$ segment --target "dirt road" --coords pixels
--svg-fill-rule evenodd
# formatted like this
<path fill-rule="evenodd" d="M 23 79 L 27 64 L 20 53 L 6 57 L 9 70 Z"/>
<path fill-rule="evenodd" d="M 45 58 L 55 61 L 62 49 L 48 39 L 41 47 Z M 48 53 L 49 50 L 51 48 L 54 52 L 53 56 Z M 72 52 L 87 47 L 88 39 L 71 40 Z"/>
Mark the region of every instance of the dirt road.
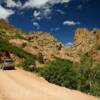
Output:
<path fill-rule="evenodd" d="M 68 89 L 54 85 L 49 83 L 42 78 L 35 75 L 31 73 L 21 70 L 17 69 L 19 70 L 5 71 L 0 70 L 0 100 L 100 100 L 100 99 L 98 99 L 94 97 L 86 95 L 80 92 Z"/>

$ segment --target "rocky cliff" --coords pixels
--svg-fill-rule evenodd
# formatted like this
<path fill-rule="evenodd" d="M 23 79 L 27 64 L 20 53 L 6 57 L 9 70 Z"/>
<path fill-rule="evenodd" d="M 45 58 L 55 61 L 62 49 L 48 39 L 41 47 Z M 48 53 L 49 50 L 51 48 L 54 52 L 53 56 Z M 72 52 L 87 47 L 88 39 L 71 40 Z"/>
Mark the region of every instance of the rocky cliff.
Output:
<path fill-rule="evenodd" d="M 11 44 L 15 45 L 20 48 L 21 48 L 30 53 L 34 55 L 38 55 L 40 54 L 42 55 L 44 59 L 49 59 L 49 60 L 55 57 L 59 57 L 61 58 L 70 60 L 75 61 L 79 61 L 80 59 L 80 55 L 81 55 L 88 52 L 93 56 L 93 58 L 99 59 L 100 57 L 100 30 L 95 28 L 91 31 L 85 28 L 78 28 L 75 32 L 75 34 L 73 44 L 70 48 L 67 48 L 60 42 L 49 33 L 45 32 L 39 32 L 25 33 L 18 29 L 13 26 L 10 25 L 3 20 L 0 20 L 0 37 L 2 37 L 8 40 Z"/>
<path fill-rule="evenodd" d="M 81 55 L 87 53 L 91 54 L 89 55 L 91 56 L 95 59 L 100 61 L 100 48 L 99 50 L 100 44 L 100 30 L 95 28 L 91 31 L 90 31 L 86 28 L 78 28 L 75 32 L 73 45 L 72 46 L 70 49 L 70 52 L 73 54 Z"/>
<path fill-rule="evenodd" d="M 91 31 L 87 30 L 89 29 L 83 28 L 78 28 L 75 33 L 74 40 L 72 48 L 72 51 L 78 54 L 86 53 L 92 50 L 93 49 L 94 49 L 98 46 L 100 45 L 100 30 L 98 29 L 94 29 Z"/>

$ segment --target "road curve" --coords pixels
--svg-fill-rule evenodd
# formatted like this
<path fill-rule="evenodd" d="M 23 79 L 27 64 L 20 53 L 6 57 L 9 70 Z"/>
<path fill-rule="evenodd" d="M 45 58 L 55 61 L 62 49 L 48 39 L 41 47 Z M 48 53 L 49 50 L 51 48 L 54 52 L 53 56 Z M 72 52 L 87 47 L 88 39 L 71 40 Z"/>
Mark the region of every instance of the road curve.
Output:
<path fill-rule="evenodd" d="M 99 98 L 95 98 L 95 97 L 84 94 L 80 92 L 64 88 L 65 87 L 60 87 L 53 84 L 49 83 L 42 78 L 37 76 L 37 75 L 24 71 L 20 69 L 16 69 L 18 70 L 12 70 L 4 71 L 0 70 L 0 100 L 100 100 Z"/>

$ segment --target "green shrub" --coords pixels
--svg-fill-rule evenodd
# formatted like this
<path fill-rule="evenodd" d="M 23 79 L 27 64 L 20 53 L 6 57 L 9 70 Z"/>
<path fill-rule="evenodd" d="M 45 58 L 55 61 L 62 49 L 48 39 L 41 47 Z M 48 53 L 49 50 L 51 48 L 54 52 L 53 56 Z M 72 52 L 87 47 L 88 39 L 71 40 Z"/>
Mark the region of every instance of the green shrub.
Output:
<path fill-rule="evenodd" d="M 97 50 L 100 50 L 100 45 L 98 45 L 97 48 Z"/>
<path fill-rule="evenodd" d="M 37 56 L 37 58 L 39 62 L 39 63 L 44 64 L 45 63 L 43 54 L 41 53 L 40 52 Z"/>
<path fill-rule="evenodd" d="M 22 61 L 22 65 L 24 70 L 31 71 L 31 72 L 35 70 L 36 67 L 34 66 L 36 66 L 34 62 L 33 63 L 33 59 L 31 59 L 27 58 L 23 63 Z"/>
<path fill-rule="evenodd" d="M 100 64 L 93 61 L 93 59 L 87 54 L 86 54 L 81 57 L 81 62 L 79 63 L 74 63 L 70 61 L 66 60 L 60 59 L 57 58 L 57 59 L 48 63 L 45 67 L 41 69 L 40 67 L 37 71 L 40 75 L 41 75 L 47 80 L 52 83 L 54 83 L 58 85 L 68 87 L 66 88 L 76 89 L 89 94 L 96 96 L 100 96 Z"/>
<path fill-rule="evenodd" d="M 57 59 L 53 61 L 48 63 L 43 69 L 38 72 L 44 77 L 44 78 L 50 82 L 55 83 L 59 85 L 71 88 L 75 88 L 76 90 L 77 86 L 77 78 L 76 80 L 77 76 L 75 75 L 77 75 L 75 71 L 74 70 L 73 66 L 73 62 L 67 60 L 61 59 Z"/>
<path fill-rule="evenodd" d="M 23 68 L 28 70 L 28 65 L 35 65 L 35 61 L 37 58 L 37 57 L 27 52 L 22 49 L 15 46 L 11 44 L 6 40 L 0 37 L 0 50 L 2 51 L 6 51 L 14 54 L 22 58 L 24 58 L 24 61 L 22 65 L 24 66 L 22 66 Z M 27 67 L 27 68 L 26 69 L 26 67 Z M 30 68 L 29 69 L 30 71 Z"/>
<path fill-rule="evenodd" d="M 96 61 L 92 61 L 94 60 L 87 54 L 83 55 L 81 58 L 80 71 L 79 70 L 80 78 L 80 84 L 79 82 L 80 87 L 79 90 L 80 90 L 87 93 L 92 94 L 90 95 L 100 96 L 100 64 L 95 62 Z"/>

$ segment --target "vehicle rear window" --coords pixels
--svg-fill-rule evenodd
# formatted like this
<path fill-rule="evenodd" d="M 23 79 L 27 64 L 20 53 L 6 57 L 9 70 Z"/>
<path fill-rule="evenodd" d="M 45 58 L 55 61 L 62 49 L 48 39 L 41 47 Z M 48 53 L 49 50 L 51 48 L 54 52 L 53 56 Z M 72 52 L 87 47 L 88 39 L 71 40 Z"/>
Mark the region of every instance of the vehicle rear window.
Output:
<path fill-rule="evenodd" d="M 8 63 L 12 62 L 11 63 L 14 61 L 10 60 L 6 60 L 3 62 L 10 62 Z"/>

